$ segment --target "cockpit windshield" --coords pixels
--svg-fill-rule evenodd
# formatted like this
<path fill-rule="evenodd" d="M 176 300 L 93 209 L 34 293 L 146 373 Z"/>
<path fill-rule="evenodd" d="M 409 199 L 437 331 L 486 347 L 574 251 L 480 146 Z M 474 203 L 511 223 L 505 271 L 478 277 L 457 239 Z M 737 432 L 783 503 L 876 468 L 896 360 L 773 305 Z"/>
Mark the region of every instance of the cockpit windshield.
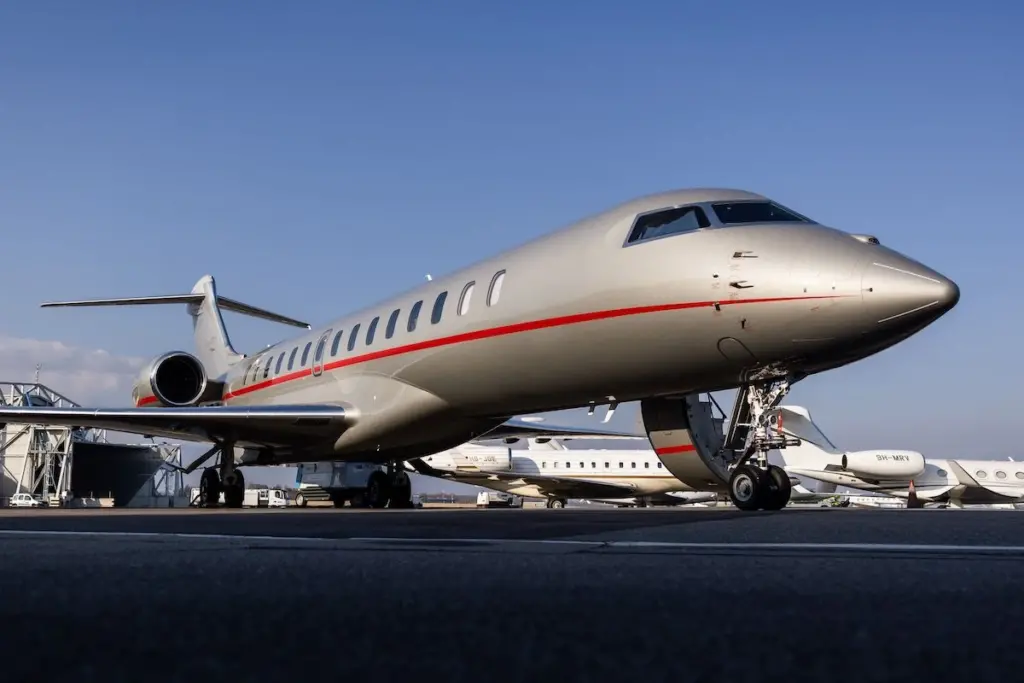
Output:
<path fill-rule="evenodd" d="M 740 202 L 725 202 L 712 204 L 712 208 L 719 221 L 725 225 L 757 223 L 797 222 L 808 223 L 813 222 L 808 219 L 769 201 L 744 201 Z"/>
<path fill-rule="evenodd" d="M 685 206 L 641 215 L 636 222 L 626 243 L 633 243 L 708 228 L 710 224 L 702 209 L 695 206 Z"/>

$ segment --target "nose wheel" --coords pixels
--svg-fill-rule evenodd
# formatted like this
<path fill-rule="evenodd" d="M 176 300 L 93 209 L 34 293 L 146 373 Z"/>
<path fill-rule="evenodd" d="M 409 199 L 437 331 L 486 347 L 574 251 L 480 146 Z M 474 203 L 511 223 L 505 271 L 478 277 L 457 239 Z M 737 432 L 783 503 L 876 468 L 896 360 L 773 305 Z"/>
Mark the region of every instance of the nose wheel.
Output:
<path fill-rule="evenodd" d="M 780 510 L 789 503 L 792 490 L 791 481 L 783 469 L 773 464 L 764 469 L 752 464 L 744 464 L 735 468 L 730 476 L 729 487 L 729 494 L 732 502 L 738 509 L 746 511 L 763 510 Z"/>

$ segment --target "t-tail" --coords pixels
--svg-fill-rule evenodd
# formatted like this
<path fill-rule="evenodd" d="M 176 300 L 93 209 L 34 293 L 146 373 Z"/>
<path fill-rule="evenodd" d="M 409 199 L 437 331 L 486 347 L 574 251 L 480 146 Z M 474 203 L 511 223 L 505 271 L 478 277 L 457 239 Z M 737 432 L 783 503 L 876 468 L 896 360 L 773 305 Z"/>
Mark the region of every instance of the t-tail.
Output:
<path fill-rule="evenodd" d="M 221 313 L 223 309 L 255 317 L 308 329 L 309 324 L 225 297 L 217 295 L 215 279 L 210 275 L 205 275 L 198 280 L 190 293 L 184 294 L 55 302 L 43 303 L 43 307 L 125 306 L 163 304 L 186 304 L 188 312 L 193 321 L 194 338 L 197 359 L 202 363 L 207 378 L 221 379 L 232 366 L 244 357 L 233 348 L 226 330 Z"/>
<path fill-rule="evenodd" d="M 789 445 L 779 452 L 784 467 L 799 470 L 821 470 L 830 465 L 842 465 L 843 451 L 834 445 L 813 421 L 807 409 L 801 406 L 782 405 L 775 410 L 773 419 L 775 428 L 787 436 L 799 440 L 799 444 Z M 810 493 L 834 493 L 837 485 L 824 482 L 805 479 L 801 485 Z"/>

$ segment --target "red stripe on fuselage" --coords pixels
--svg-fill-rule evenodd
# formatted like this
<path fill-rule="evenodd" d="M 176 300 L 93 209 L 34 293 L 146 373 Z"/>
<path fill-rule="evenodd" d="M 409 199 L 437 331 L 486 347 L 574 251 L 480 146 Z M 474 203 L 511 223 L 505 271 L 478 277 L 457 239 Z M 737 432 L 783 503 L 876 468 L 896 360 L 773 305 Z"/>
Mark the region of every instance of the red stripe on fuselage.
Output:
<path fill-rule="evenodd" d="M 468 342 L 551 328 L 635 315 L 682 310 L 712 306 L 717 303 L 721 306 L 841 298 L 841 294 L 819 296 L 779 297 L 737 300 L 689 302 L 617 309 L 562 316 L 495 327 L 412 343 L 324 363 L 323 368 L 325 372 L 384 358 Z M 312 375 L 311 367 L 289 373 L 242 387 L 223 396 L 225 401 L 257 391 Z"/>
<path fill-rule="evenodd" d="M 663 455 L 676 454 L 688 452 L 696 452 L 696 446 L 692 444 L 686 444 L 684 445 L 680 445 L 660 448 L 655 450 L 657 455 Z"/>

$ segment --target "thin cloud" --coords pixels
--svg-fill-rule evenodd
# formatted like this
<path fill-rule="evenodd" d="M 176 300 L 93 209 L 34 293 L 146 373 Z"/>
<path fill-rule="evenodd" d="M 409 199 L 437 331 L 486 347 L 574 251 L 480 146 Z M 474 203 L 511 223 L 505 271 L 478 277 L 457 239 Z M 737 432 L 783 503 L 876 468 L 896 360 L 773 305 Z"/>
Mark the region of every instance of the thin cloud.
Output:
<path fill-rule="evenodd" d="M 40 365 L 40 383 L 76 402 L 85 405 L 130 405 L 131 386 L 147 359 L 112 354 L 102 349 L 87 349 L 71 346 L 58 341 L 21 338 L 0 334 L 0 381 L 30 383 L 34 381 L 36 366 Z"/>

